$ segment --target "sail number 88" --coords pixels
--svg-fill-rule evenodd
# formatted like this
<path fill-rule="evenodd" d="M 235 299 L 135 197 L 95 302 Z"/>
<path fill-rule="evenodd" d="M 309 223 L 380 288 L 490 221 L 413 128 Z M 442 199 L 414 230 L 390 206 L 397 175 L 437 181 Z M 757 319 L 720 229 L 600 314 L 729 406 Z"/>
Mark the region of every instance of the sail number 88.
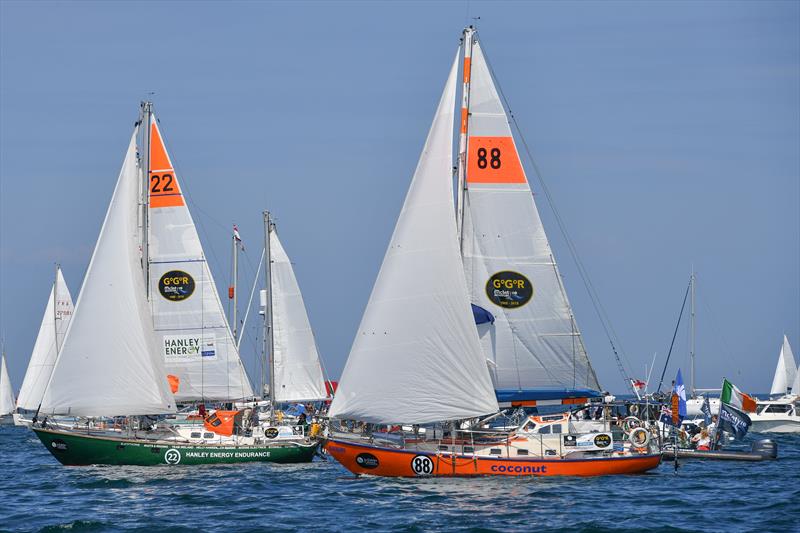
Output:
<path fill-rule="evenodd" d="M 477 157 L 478 155 L 477 164 L 478 168 L 485 169 L 488 167 L 492 169 L 499 169 L 501 166 L 501 152 L 499 148 L 493 148 L 489 151 L 483 147 L 477 149 Z"/>
<path fill-rule="evenodd" d="M 412 469 L 416 475 L 429 475 L 433 474 L 434 468 L 434 464 L 431 458 L 427 456 L 421 455 L 416 455 L 412 460 L 411 465 Z"/>

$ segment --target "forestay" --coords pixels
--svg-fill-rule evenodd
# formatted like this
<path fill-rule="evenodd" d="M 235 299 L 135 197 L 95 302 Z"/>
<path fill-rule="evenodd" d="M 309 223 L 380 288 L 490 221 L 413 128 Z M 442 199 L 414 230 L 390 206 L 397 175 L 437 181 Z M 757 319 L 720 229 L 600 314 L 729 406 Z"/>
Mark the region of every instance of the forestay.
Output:
<path fill-rule="evenodd" d="M 12 387 L 6 364 L 5 356 L 3 355 L 0 359 L 0 416 L 8 415 L 15 410 L 15 401 Z"/>
<path fill-rule="evenodd" d="M 275 401 L 280 402 L 320 400 L 327 397 L 323 374 L 317 347 L 301 293 L 290 261 L 277 235 L 277 231 L 273 229 L 270 233 L 271 274 L 273 317 L 274 369 Z"/>
<path fill-rule="evenodd" d="M 56 272 L 56 279 L 53 285 L 21 388 L 17 402 L 17 407 L 22 409 L 35 410 L 39 407 L 56 360 L 59 348 L 63 345 L 63 340 L 74 310 L 72 298 L 60 268 Z"/>
<path fill-rule="evenodd" d="M 452 146 L 457 58 L 451 70 L 419 162 L 340 381 L 330 412 L 331 417 L 379 423 L 407 423 L 418 424 L 473 417 L 496 412 L 498 407 L 480 346 L 468 299 L 457 241 L 453 199 L 452 170 Z"/>
<path fill-rule="evenodd" d="M 139 240 L 138 213 L 140 186 L 134 133 L 129 145 L 123 166 L 82 286 L 74 312 L 42 401 L 41 413 L 83 416 L 116 416 L 169 413 L 176 411 L 157 346 L 146 296 Z"/>
<path fill-rule="evenodd" d="M 495 322 L 477 325 L 496 390 L 523 390 L 550 391 L 556 397 L 575 389 L 599 389 L 598 381 L 589 360 L 563 286 L 560 275 L 519 157 L 506 114 L 480 45 L 476 40 L 472 49 L 471 65 L 466 61 L 464 70 L 470 85 L 466 174 L 462 244 L 464 268 L 472 302 L 490 311 L 496 318 Z"/>
<path fill-rule="evenodd" d="M 182 188 L 164 144 L 155 115 L 151 115 L 149 190 L 149 222 L 150 300 L 162 358 L 174 388 L 176 401 L 181 402 L 200 400 L 227 400 L 253 397 L 253 392 L 231 332 L 193 220 L 185 202 Z"/>
<path fill-rule="evenodd" d="M 796 394 L 796 388 L 792 386 L 796 378 L 797 370 L 795 360 L 786 335 L 784 335 L 783 342 L 779 356 L 773 380 L 770 392 L 771 395 L 783 395 L 790 391 Z"/>

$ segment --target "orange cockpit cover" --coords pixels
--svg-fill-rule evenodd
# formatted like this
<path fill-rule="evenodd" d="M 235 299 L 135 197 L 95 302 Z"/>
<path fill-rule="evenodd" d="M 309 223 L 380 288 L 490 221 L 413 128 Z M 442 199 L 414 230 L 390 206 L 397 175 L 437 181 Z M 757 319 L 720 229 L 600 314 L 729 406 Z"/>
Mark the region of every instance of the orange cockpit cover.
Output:
<path fill-rule="evenodd" d="M 204 426 L 207 430 L 223 436 L 229 436 L 233 434 L 234 430 L 234 424 L 235 418 L 239 411 L 231 411 L 217 410 L 207 416 L 204 421 Z"/>

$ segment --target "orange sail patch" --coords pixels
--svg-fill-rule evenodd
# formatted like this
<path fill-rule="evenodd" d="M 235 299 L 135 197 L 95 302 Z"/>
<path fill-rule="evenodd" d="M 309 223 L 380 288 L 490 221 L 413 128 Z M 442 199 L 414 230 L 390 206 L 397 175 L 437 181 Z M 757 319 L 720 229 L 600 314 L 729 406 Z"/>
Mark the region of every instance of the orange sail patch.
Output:
<path fill-rule="evenodd" d="M 149 208 L 176 207 L 185 205 L 178 182 L 158 128 L 155 122 L 151 125 L 150 148 L 150 166 L 149 179 L 150 199 Z"/>
<path fill-rule="evenodd" d="M 487 137 L 471 136 L 468 143 L 468 161 L 466 178 L 468 183 L 526 183 L 526 177 L 513 141 L 513 137 Z"/>

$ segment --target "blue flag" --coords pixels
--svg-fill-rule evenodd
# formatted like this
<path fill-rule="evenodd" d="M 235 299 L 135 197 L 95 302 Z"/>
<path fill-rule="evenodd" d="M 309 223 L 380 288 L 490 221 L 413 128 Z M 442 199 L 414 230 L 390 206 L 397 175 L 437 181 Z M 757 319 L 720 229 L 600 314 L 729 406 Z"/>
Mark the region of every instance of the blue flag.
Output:
<path fill-rule="evenodd" d="M 685 388 L 679 368 L 674 384 L 669 407 L 665 406 L 662 411 L 661 422 L 678 427 L 686 416 L 686 399 Z"/>
<path fill-rule="evenodd" d="M 746 435 L 751 424 L 751 420 L 748 415 L 732 406 L 721 402 L 721 406 L 718 425 L 720 429 L 733 434 L 736 439 L 741 439 Z"/>
<path fill-rule="evenodd" d="M 712 418 L 710 404 L 708 397 L 705 397 L 703 403 L 701 407 L 701 411 L 703 415 L 705 425 L 707 427 L 712 423 Z"/>

